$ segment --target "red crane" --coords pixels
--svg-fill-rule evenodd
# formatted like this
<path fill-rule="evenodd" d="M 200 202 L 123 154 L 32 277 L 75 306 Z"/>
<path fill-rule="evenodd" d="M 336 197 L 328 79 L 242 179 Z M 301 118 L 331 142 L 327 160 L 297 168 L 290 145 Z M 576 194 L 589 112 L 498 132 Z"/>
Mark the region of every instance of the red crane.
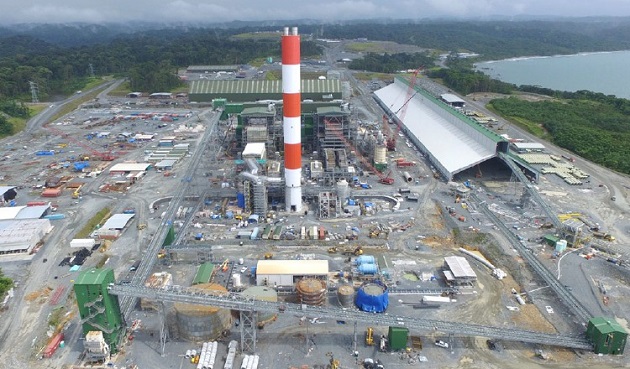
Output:
<path fill-rule="evenodd" d="M 67 133 L 50 126 L 45 126 L 44 128 L 54 134 L 58 136 L 68 140 L 78 145 L 86 150 L 90 153 L 90 157 L 97 160 L 108 161 L 114 161 L 117 157 L 110 152 L 112 151 L 105 152 L 101 152 L 75 138 L 71 135 Z"/>
<path fill-rule="evenodd" d="M 395 132 L 388 137 L 386 144 L 388 151 L 395 151 L 396 149 L 397 137 L 402 127 L 403 121 L 405 117 L 408 105 L 411 100 L 417 92 L 414 87 L 415 87 L 416 82 L 418 74 L 422 68 L 417 68 L 412 74 L 409 83 L 406 96 L 401 107 L 394 113 L 394 116 L 398 115 L 398 119 L 391 117 L 397 123 L 397 128 Z M 387 127 L 388 132 L 390 127 Z"/>
<path fill-rule="evenodd" d="M 385 175 L 376 169 L 355 147 L 344 137 L 342 132 L 336 129 L 329 130 L 334 133 L 338 138 L 342 140 L 347 147 L 355 152 L 356 155 L 363 164 L 379 177 L 379 183 L 390 185 L 394 185 L 394 178 L 391 177 L 391 169 L 387 175 Z M 323 119 L 326 126 L 330 125 L 327 119 Z"/>

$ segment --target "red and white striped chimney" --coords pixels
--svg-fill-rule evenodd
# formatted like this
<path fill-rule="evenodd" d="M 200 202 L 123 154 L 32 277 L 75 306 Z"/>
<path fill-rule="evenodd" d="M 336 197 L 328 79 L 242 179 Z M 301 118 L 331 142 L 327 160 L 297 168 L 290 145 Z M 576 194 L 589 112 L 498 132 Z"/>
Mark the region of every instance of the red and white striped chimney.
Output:
<path fill-rule="evenodd" d="M 285 27 L 281 42 L 282 56 L 282 80 L 283 102 L 283 122 L 285 169 L 285 202 L 287 211 L 301 211 L 302 198 L 301 179 L 301 97 L 300 50 L 300 38 L 297 27 Z"/>

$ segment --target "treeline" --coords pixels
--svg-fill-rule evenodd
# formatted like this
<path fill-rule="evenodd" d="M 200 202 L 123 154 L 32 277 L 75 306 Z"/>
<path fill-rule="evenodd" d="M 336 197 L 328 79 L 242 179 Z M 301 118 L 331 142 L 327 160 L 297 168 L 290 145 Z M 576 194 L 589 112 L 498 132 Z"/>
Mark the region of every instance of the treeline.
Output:
<path fill-rule="evenodd" d="M 395 73 L 403 70 L 423 68 L 429 68 L 434 66 L 434 60 L 427 51 L 426 53 L 403 53 L 389 54 L 367 53 L 363 58 L 353 60 L 348 66 L 349 69 L 358 70 L 364 70 L 382 73 Z"/>
<path fill-rule="evenodd" d="M 13 98 L 30 99 L 29 80 L 38 84 L 40 100 L 44 100 L 52 94 L 68 94 L 79 88 L 92 71 L 97 76 L 107 75 L 129 76 L 137 88 L 146 91 L 166 91 L 177 87 L 179 83 L 174 76 L 177 68 L 195 64 L 245 64 L 255 59 L 269 56 L 280 57 L 280 40 L 232 39 L 228 38 L 236 29 L 229 33 L 204 29 L 184 32 L 171 30 L 155 31 L 119 38 L 109 43 L 71 48 L 49 47 L 37 52 L 18 53 L 0 58 L 0 100 L 4 98 Z M 320 54 L 320 49 L 314 42 L 304 41 L 302 45 L 302 56 L 312 56 Z M 16 50 L 31 50 L 27 46 L 34 42 L 30 37 L 13 38 Z"/>
<path fill-rule="evenodd" d="M 475 92 L 492 92 L 508 94 L 513 92 L 517 87 L 514 85 L 493 79 L 481 72 L 460 68 L 443 68 L 436 70 L 431 70 L 426 75 L 431 78 L 439 79 L 449 88 L 463 95 L 466 95 Z"/>
<path fill-rule="evenodd" d="M 495 99 L 490 102 L 492 108 L 506 118 L 515 118 L 539 124 L 547 130 L 552 142 L 581 156 L 591 161 L 606 167 L 623 173 L 630 174 L 630 161 L 627 156 L 630 151 L 630 112 L 627 105 L 620 107 L 613 101 L 622 99 L 610 99 L 596 100 L 588 98 L 590 94 L 583 95 L 577 94 L 574 99 L 565 99 L 561 101 L 543 101 L 535 102 L 527 101 L 514 97 L 503 99 Z"/>
<path fill-rule="evenodd" d="M 466 51 L 479 53 L 484 60 L 501 59 L 510 57 L 567 54 L 588 51 L 630 50 L 630 18 L 620 18 L 597 19 L 593 18 L 562 21 L 428 21 L 405 23 L 401 21 L 390 24 L 365 23 L 349 25 L 331 25 L 326 27 L 323 34 L 319 32 L 318 37 L 348 39 L 367 38 L 371 40 L 391 41 L 444 51 Z M 317 26 L 300 28 L 304 31 L 320 32 Z"/>

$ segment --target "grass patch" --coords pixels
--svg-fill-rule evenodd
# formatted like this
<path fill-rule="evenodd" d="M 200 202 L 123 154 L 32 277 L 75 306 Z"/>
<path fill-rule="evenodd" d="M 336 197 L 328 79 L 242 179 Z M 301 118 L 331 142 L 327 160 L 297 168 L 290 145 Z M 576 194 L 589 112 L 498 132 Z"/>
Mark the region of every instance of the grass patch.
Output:
<path fill-rule="evenodd" d="M 49 316 L 48 323 L 49 326 L 55 328 L 53 329 L 57 329 L 60 324 L 62 320 L 61 319 L 64 315 L 66 313 L 66 309 L 62 306 L 60 306 L 52 311 Z"/>
<path fill-rule="evenodd" d="M 380 80 L 389 81 L 393 81 L 394 75 L 392 74 L 383 73 L 369 72 L 358 72 L 353 74 L 358 79 L 364 81 L 368 81 L 376 79 Z"/>
<path fill-rule="evenodd" d="M 281 32 L 249 32 L 247 33 L 243 33 L 234 35 L 230 37 L 231 39 L 242 40 L 278 40 L 281 36 Z"/>
<path fill-rule="evenodd" d="M 92 100 L 96 98 L 98 94 L 102 92 L 105 88 L 104 86 L 87 94 L 77 99 L 67 103 L 63 105 L 57 113 L 52 117 L 48 123 L 56 120 L 76 110 L 80 105 L 84 103 Z M 103 84 L 107 81 L 102 81 Z"/>
<path fill-rule="evenodd" d="M 98 268 L 102 268 L 105 264 L 109 258 L 110 256 L 106 254 L 102 256 L 98 262 L 95 267 Z"/>
<path fill-rule="evenodd" d="M 268 80 L 281 80 L 281 71 L 275 70 L 271 70 L 273 71 L 268 71 L 265 75 L 265 79 Z"/>
<path fill-rule="evenodd" d="M 526 119 L 521 117 L 505 116 L 501 114 L 493 107 L 491 103 L 488 103 L 485 107 L 489 110 L 514 124 L 520 128 L 523 129 L 539 138 L 548 139 L 548 135 L 545 129 L 539 124 Z"/>
<path fill-rule="evenodd" d="M 369 52 L 378 53 L 382 53 L 386 52 L 385 48 L 379 43 L 373 42 L 353 42 L 345 45 L 345 49 L 352 52 L 362 52 L 366 53 Z"/>
<path fill-rule="evenodd" d="M 102 209 L 91 218 L 80 231 L 76 234 L 74 238 L 89 238 L 89 236 L 96 227 L 101 224 L 104 220 L 110 216 L 111 210 L 107 207 Z"/>
<path fill-rule="evenodd" d="M 126 81 L 117 86 L 117 87 L 109 92 L 108 95 L 115 96 L 119 96 L 123 97 L 132 92 L 131 90 L 130 83 Z"/>

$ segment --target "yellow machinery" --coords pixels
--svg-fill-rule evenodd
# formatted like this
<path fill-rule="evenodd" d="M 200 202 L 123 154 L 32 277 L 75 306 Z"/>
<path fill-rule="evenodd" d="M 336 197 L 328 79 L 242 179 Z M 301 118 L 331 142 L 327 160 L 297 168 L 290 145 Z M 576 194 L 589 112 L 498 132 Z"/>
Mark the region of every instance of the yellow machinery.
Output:
<path fill-rule="evenodd" d="M 72 195 L 72 198 L 75 199 L 79 199 L 79 198 L 81 194 L 81 187 L 83 186 L 78 186 L 80 187 L 76 188 Z"/>
<path fill-rule="evenodd" d="M 583 216 L 583 214 L 575 212 L 576 213 L 570 213 L 558 214 L 558 219 L 562 222 L 563 222 L 569 219 L 576 219 L 582 216 Z"/>
<path fill-rule="evenodd" d="M 264 254 L 264 258 L 265 260 L 269 260 L 273 258 L 273 254 L 269 252 Z"/>
<path fill-rule="evenodd" d="M 330 352 L 325 355 L 329 357 L 330 357 L 330 361 L 329 368 L 332 369 L 339 369 L 340 363 L 338 359 L 335 359 L 332 353 L 333 352 Z"/>
<path fill-rule="evenodd" d="M 224 272 L 228 271 L 229 259 L 225 259 L 225 260 L 221 265 L 219 269 Z"/>
<path fill-rule="evenodd" d="M 371 346 L 374 345 L 373 331 L 373 327 L 368 327 L 366 331 L 365 339 L 365 343 L 367 346 Z"/>

